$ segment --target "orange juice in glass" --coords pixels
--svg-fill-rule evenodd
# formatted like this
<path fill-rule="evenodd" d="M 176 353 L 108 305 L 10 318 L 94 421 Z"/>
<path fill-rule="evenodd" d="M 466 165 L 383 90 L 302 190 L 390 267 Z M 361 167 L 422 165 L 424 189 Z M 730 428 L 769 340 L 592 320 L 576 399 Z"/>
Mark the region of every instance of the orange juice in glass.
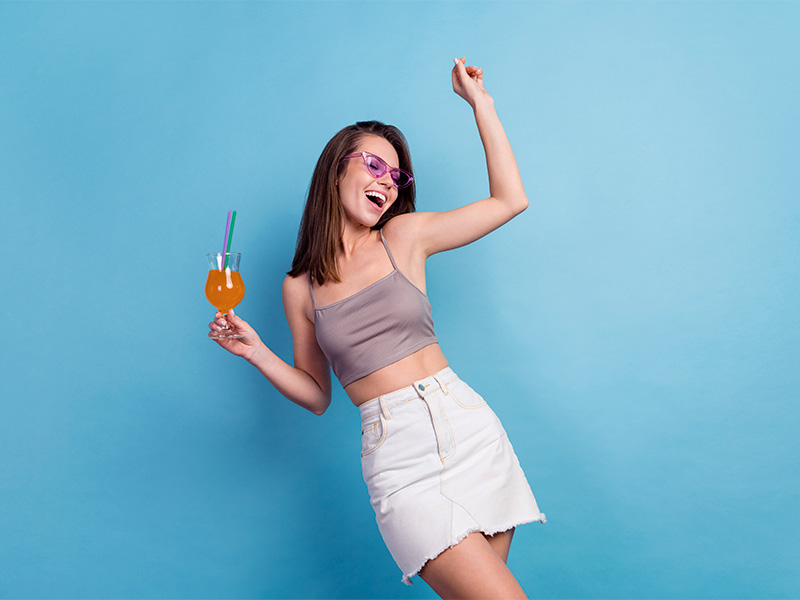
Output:
<path fill-rule="evenodd" d="M 244 298 L 245 288 L 239 271 L 240 253 L 219 253 L 207 254 L 209 270 L 205 288 L 205 293 L 207 300 L 224 315 Z M 214 339 L 223 339 L 239 338 L 243 337 L 227 328 L 208 336 Z"/>

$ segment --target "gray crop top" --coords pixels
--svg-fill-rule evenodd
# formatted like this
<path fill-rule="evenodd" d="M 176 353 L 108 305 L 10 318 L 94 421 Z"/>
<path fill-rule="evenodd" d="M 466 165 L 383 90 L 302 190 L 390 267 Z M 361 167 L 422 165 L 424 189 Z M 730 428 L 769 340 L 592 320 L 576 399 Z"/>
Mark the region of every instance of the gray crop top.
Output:
<path fill-rule="evenodd" d="M 343 387 L 359 379 L 408 356 L 424 347 L 438 342 L 434 332 L 431 306 L 426 295 L 399 271 L 381 230 L 381 239 L 394 268 L 390 274 L 347 298 L 323 307 L 316 306 L 310 279 L 316 337 L 319 345 Z"/>

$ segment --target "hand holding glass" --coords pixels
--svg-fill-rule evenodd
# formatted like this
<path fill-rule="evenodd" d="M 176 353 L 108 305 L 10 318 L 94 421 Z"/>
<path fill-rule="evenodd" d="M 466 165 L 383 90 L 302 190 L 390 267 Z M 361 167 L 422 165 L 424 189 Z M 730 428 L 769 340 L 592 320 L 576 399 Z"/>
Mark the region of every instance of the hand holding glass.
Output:
<path fill-rule="evenodd" d="M 207 255 L 209 270 L 205 288 L 206 299 L 225 316 L 229 310 L 237 306 L 244 296 L 245 288 L 239 271 L 240 253 L 225 253 L 219 252 Z M 224 329 L 208 336 L 214 339 L 231 339 L 244 337 L 228 329 Z"/>

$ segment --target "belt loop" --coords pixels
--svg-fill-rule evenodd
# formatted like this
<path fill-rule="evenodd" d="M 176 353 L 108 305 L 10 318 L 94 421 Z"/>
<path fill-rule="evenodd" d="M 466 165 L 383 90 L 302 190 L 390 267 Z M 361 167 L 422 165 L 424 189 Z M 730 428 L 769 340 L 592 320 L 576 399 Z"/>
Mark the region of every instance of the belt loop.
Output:
<path fill-rule="evenodd" d="M 440 387 L 443 391 L 445 395 L 449 395 L 449 391 L 446 384 L 443 379 L 438 375 L 433 375 L 434 379 L 436 380 Z"/>
<path fill-rule="evenodd" d="M 385 399 L 385 395 L 381 395 L 379 400 L 381 408 L 381 411 L 385 420 L 390 420 L 391 418 Z"/>

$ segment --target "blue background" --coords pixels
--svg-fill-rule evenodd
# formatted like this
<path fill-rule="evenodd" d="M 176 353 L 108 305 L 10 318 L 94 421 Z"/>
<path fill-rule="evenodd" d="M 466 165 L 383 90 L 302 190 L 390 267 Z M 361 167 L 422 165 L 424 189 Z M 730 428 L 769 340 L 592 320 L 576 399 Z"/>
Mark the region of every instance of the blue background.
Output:
<path fill-rule="evenodd" d="M 483 153 L 469 107 L 451 91 L 449 73 L 454 55 L 480 66 L 516 153 L 531 202 L 529 210 L 502 230 L 467 248 L 431 259 L 428 276 L 438 335 L 454 369 L 489 398 L 504 423 L 549 523 L 518 529 L 509 564 L 529 594 L 541 598 L 783 598 L 800 596 L 799 442 L 800 142 L 800 4 L 795 2 L 29 2 L 1 2 L 0 7 L 0 174 L 3 333 L 0 417 L 0 595 L 4 598 L 433 598 L 424 581 L 406 588 L 378 533 L 359 470 L 359 418 L 340 388 L 321 419 L 286 401 L 251 367 L 204 339 L 213 310 L 204 298 L 205 252 L 220 250 L 227 209 L 239 210 L 232 250 L 240 251 L 247 294 L 239 309 L 280 356 L 292 358 L 278 287 L 291 260 L 305 192 L 318 154 L 335 131 L 356 120 L 374 118 L 398 125 L 410 139 L 421 210 L 446 210 L 488 194 Z"/>

